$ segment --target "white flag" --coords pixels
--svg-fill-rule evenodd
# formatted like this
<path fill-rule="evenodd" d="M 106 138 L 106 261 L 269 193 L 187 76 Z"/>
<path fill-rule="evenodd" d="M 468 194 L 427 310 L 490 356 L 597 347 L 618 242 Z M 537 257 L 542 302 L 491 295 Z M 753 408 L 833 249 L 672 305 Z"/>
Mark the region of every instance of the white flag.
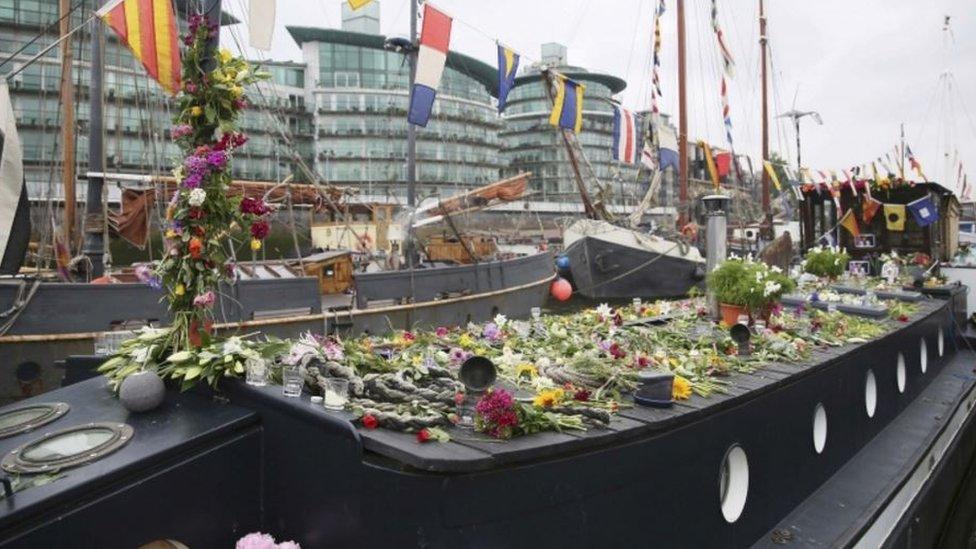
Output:
<path fill-rule="evenodd" d="M 273 34 L 275 23 L 276 0 L 249 0 L 249 14 L 248 29 L 250 46 L 262 50 L 267 51 L 271 49 Z"/>

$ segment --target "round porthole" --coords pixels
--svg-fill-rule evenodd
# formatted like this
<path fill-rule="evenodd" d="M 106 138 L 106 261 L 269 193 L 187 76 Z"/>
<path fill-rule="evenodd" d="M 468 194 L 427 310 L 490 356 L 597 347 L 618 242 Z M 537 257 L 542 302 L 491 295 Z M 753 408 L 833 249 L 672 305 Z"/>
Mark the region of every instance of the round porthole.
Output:
<path fill-rule="evenodd" d="M 720 475 L 720 498 L 722 514 L 727 522 L 734 523 L 739 519 L 744 509 L 748 493 L 749 483 L 749 473 L 748 460 L 745 452 L 740 445 L 733 445 L 726 453 L 721 466 Z"/>
<path fill-rule="evenodd" d="M 945 345 L 944 338 L 944 332 L 940 325 L 937 342 L 938 348 L 938 353 L 939 357 L 944 356 Z"/>
<path fill-rule="evenodd" d="M 920 340 L 920 368 L 922 373 L 926 373 L 927 369 L 927 344 L 924 337 Z"/>
<path fill-rule="evenodd" d="M 904 393 L 906 385 L 906 379 L 907 375 L 904 355 L 899 352 L 897 361 L 896 376 L 897 386 L 899 393 Z"/>
<path fill-rule="evenodd" d="M 114 423 L 90 423 L 72 427 L 45 435 L 20 447 L 4 456 L 2 463 L 3 470 L 12 473 L 39 473 L 79 466 L 96 460 L 121 448 L 132 438 L 133 430 L 129 425 Z"/>
<path fill-rule="evenodd" d="M 872 370 L 868 370 L 866 375 L 865 384 L 865 402 L 866 412 L 869 418 L 873 417 L 876 411 L 877 399 L 877 387 L 876 378 Z"/>
<path fill-rule="evenodd" d="M 827 439 L 827 418 L 825 409 L 822 403 L 818 403 L 815 408 L 813 416 L 813 440 L 815 452 L 818 454 L 822 453 L 825 447 Z"/>
<path fill-rule="evenodd" d="M 0 439 L 5 438 L 29 431 L 56 420 L 69 411 L 69 404 L 57 402 L 55 403 L 44 403 L 16 408 L 0 414 Z"/>

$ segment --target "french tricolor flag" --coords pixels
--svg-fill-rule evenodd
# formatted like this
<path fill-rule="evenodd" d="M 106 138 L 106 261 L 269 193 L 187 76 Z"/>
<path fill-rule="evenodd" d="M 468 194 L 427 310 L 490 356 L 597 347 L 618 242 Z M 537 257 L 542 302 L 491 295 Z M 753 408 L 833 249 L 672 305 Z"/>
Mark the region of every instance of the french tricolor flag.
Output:
<path fill-rule="evenodd" d="M 613 154 L 615 159 L 621 162 L 629 164 L 634 164 L 638 161 L 639 119 L 630 111 L 618 106 L 614 106 Z"/>
<path fill-rule="evenodd" d="M 448 53 L 452 23 L 452 19 L 429 4 L 424 5 L 423 23 L 419 46 L 415 80 L 411 93 L 408 121 L 413 124 L 425 127 L 428 123 Z"/>

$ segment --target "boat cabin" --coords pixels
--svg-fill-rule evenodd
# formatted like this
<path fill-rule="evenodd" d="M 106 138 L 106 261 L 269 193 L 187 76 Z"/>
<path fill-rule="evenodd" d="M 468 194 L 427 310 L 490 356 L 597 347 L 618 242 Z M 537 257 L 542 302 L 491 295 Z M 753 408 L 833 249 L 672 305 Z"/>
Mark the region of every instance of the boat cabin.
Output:
<path fill-rule="evenodd" d="M 832 192 L 819 184 L 802 186 L 803 199 L 799 204 L 801 233 L 801 247 L 803 251 L 818 245 L 833 244 L 846 248 L 852 259 L 867 260 L 891 251 L 904 255 L 921 252 L 937 260 L 947 261 L 954 256 L 958 248 L 960 203 L 951 191 L 937 183 L 902 183 L 893 181 L 889 187 L 872 191 L 870 199 L 865 192 L 865 181 L 857 181 L 855 185 L 856 195 L 847 183 L 833 190 L 842 208 L 838 211 Z M 927 198 L 936 209 L 934 221 L 924 227 L 920 225 L 910 205 Z M 856 222 L 857 235 L 842 226 L 840 220 L 849 209 L 853 209 L 853 216 Z"/>
<path fill-rule="evenodd" d="M 475 262 L 476 260 L 493 257 L 498 250 L 496 242 L 491 238 L 480 236 L 473 236 L 465 235 L 460 238 L 444 234 L 432 236 L 428 238 L 425 250 L 429 261 L 468 264 Z M 475 255 L 473 259 L 470 254 Z"/>
<path fill-rule="evenodd" d="M 304 275 L 315 277 L 318 281 L 319 290 L 322 295 L 337 294 L 345 292 L 353 285 L 353 265 L 351 252 L 347 250 L 334 250 L 317 253 L 304 257 L 302 261 Z M 297 261 L 292 266 L 298 266 Z"/>
<path fill-rule="evenodd" d="M 402 225 L 393 222 L 394 205 L 378 203 L 343 203 L 339 212 L 333 209 L 327 211 L 324 219 L 313 220 L 310 230 L 313 246 L 329 250 L 352 250 L 363 253 L 385 252 L 390 253 L 395 245 L 402 241 Z"/>

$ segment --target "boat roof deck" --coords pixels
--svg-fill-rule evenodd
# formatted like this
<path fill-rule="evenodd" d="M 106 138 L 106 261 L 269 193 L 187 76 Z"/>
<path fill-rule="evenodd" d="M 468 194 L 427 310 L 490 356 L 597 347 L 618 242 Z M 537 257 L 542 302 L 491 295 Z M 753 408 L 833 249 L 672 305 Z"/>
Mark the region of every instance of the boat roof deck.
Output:
<path fill-rule="evenodd" d="M 752 373 L 735 373 L 724 378 L 729 384 L 726 393 L 714 393 L 707 399 L 694 394 L 689 400 L 677 401 L 671 408 L 654 408 L 638 406 L 623 408 L 613 418 L 608 428 L 591 428 L 586 431 L 546 432 L 499 441 L 468 429 L 454 427 L 447 429 L 452 439 L 446 443 L 418 443 L 414 434 L 379 429 L 369 430 L 352 423 L 355 417 L 352 413 L 327 411 L 319 405 L 313 406 L 307 393 L 299 399 L 281 397 L 281 387 L 249 388 L 277 401 L 282 406 L 293 408 L 311 408 L 313 413 L 331 416 L 349 421 L 367 452 L 399 462 L 406 468 L 437 473 L 462 473 L 497 468 L 537 459 L 558 458 L 597 448 L 619 444 L 691 423 L 697 419 L 735 406 L 777 386 L 793 382 L 829 364 L 839 357 L 898 335 L 899 329 L 913 325 L 950 306 L 950 302 L 939 299 L 921 301 L 919 310 L 906 322 L 882 320 L 892 328 L 887 334 L 863 344 L 848 344 L 837 347 L 815 347 L 807 361 L 796 363 L 772 363 Z M 532 396 L 527 392 L 510 387 L 517 397 Z M 628 396 L 626 402 L 633 403 Z"/>

